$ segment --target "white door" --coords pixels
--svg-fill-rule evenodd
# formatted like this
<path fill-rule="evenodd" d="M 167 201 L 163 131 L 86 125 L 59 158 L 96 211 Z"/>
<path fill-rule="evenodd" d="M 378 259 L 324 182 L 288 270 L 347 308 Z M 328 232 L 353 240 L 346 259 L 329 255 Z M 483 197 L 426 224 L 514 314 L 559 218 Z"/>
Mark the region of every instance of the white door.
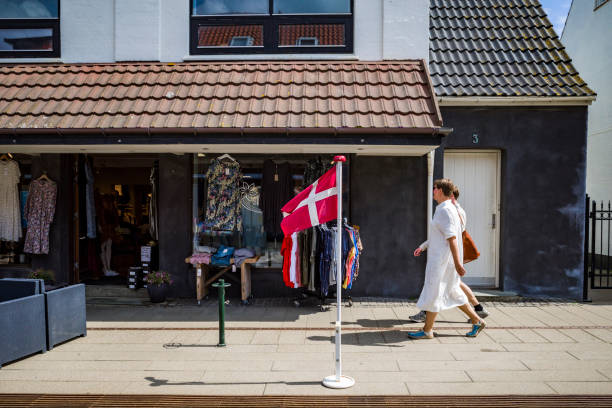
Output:
<path fill-rule="evenodd" d="M 481 255 L 478 259 L 466 265 L 467 275 L 462 279 L 469 285 L 493 288 L 499 287 L 499 223 L 500 171 L 500 151 L 487 151 L 445 150 L 444 155 L 444 177 L 450 179 L 458 186 L 460 193 L 459 201 L 467 215 L 467 230 L 472 237 Z"/>

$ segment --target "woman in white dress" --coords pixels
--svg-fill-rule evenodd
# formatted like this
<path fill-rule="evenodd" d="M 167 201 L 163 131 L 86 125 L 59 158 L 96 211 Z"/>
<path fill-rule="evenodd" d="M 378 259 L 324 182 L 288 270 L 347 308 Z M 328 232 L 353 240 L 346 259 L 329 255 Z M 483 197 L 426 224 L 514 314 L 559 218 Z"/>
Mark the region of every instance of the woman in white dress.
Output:
<path fill-rule="evenodd" d="M 453 183 L 447 179 L 439 179 L 434 182 L 433 196 L 438 204 L 430 228 L 430 234 L 424 286 L 416 306 L 427 313 L 425 323 L 422 331 L 408 333 L 409 337 L 415 339 L 433 338 L 433 327 L 437 314 L 441 311 L 455 307 L 459 307 L 465 314 L 469 316 L 473 325 L 472 330 L 465 335 L 469 337 L 475 337 L 486 325 L 469 305 L 467 297 L 460 287 L 460 277 L 466 274 L 462 264 L 463 254 L 463 247 L 460 243 L 462 236 L 462 227 L 457 208 L 453 205 L 451 198 L 454 188 Z"/>

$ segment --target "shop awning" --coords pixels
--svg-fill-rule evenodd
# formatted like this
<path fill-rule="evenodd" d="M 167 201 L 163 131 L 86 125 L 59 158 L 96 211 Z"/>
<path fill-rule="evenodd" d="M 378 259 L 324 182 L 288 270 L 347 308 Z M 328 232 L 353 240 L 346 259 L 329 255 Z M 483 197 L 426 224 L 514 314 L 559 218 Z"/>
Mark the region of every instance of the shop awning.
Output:
<path fill-rule="evenodd" d="M 193 143 L 186 139 L 214 136 L 218 144 L 240 135 L 242 141 L 267 135 L 317 134 L 320 138 L 331 135 L 437 135 L 446 134 L 429 75 L 423 60 L 408 61 L 360 62 L 307 62 L 199 63 L 164 64 L 160 63 L 79 65 L 13 65 L 0 67 L 0 135 L 14 144 L 40 142 L 36 137 L 51 134 L 57 136 L 46 140 L 64 140 L 64 144 L 86 142 L 87 136 L 102 138 L 112 135 L 146 135 L 153 144 L 156 135 L 166 135 L 159 143 Z M 70 141 L 70 136 L 81 138 Z"/>

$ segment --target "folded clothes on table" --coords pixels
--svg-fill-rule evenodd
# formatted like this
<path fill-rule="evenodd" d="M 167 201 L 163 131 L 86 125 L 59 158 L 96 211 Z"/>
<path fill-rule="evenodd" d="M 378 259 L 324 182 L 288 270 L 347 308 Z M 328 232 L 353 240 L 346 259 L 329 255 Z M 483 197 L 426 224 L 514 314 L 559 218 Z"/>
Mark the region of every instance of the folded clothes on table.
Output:
<path fill-rule="evenodd" d="M 210 264 L 211 258 L 211 254 L 209 253 L 203 253 L 195 252 L 189 259 L 189 263 L 194 264 L 192 265 L 201 264 Z"/>
<path fill-rule="evenodd" d="M 238 268 L 239 267 L 240 267 L 245 260 L 249 258 L 251 258 L 255 256 L 255 252 L 251 249 L 247 248 L 241 248 L 237 250 L 236 250 L 234 254 L 234 262 Z"/>

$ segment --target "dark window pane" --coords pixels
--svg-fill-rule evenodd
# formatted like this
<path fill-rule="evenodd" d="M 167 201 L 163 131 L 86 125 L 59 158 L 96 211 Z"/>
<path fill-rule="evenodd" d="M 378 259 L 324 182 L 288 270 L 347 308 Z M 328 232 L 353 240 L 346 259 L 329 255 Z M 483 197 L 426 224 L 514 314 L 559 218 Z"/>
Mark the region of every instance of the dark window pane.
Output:
<path fill-rule="evenodd" d="M 225 26 L 198 26 L 198 47 L 252 47 L 263 46 L 263 25 L 229 25 Z"/>
<path fill-rule="evenodd" d="M 35 51 L 53 51 L 53 31 L 50 27 L 44 29 L 0 29 L 0 51 L 26 50 Z"/>
<path fill-rule="evenodd" d="M 58 0 L 0 0 L 0 18 L 22 19 L 29 18 L 58 18 Z"/>
<path fill-rule="evenodd" d="M 274 0 L 274 5 L 273 12 L 276 14 L 307 14 L 330 13 L 350 13 L 350 0 Z"/>
<path fill-rule="evenodd" d="M 279 25 L 279 46 L 345 46 L 344 24 L 297 24 L 295 25 Z"/>
<path fill-rule="evenodd" d="M 215 15 L 238 14 L 269 14 L 269 5 L 268 0 L 193 0 L 193 15 Z"/>

